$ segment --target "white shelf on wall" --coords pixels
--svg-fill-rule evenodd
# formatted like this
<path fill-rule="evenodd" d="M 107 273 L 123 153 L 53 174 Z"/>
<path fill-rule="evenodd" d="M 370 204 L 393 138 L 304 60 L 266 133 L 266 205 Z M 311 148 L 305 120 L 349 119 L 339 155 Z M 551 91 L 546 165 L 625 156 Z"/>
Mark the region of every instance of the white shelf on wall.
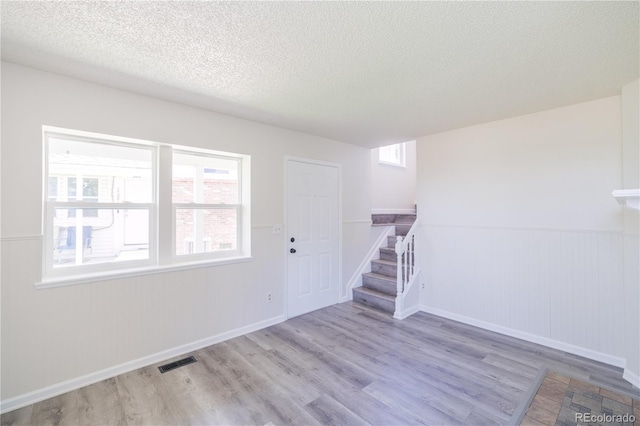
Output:
<path fill-rule="evenodd" d="M 614 190 L 612 193 L 613 196 L 619 204 L 624 205 L 637 210 L 640 210 L 640 189 L 621 189 L 619 190 Z"/>

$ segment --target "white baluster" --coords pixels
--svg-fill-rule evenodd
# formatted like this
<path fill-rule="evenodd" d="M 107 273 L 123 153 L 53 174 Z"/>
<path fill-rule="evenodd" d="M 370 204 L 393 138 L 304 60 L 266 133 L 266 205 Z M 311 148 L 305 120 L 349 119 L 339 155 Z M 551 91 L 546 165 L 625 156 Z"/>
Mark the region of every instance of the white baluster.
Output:
<path fill-rule="evenodd" d="M 395 247 L 397 258 L 397 294 L 400 298 L 403 291 L 403 287 L 402 283 L 403 279 L 402 271 L 403 243 L 403 239 L 401 236 L 397 236 Z"/>
<path fill-rule="evenodd" d="M 410 272 L 408 276 L 413 277 L 415 265 L 414 252 L 414 247 L 415 241 L 413 235 L 412 237 L 409 246 L 408 250 L 408 254 L 410 257 Z"/>

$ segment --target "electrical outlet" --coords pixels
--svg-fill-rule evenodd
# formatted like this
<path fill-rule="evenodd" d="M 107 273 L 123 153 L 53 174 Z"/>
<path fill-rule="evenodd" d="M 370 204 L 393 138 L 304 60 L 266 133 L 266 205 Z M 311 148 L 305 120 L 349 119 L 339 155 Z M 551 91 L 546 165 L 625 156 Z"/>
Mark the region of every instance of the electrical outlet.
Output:
<path fill-rule="evenodd" d="M 276 235 L 277 234 L 282 234 L 282 225 L 274 225 L 272 229 L 272 234 Z"/>
<path fill-rule="evenodd" d="M 425 289 L 425 283 L 422 283 L 422 289 Z"/>
<path fill-rule="evenodd" d="M 272 295 L 273 294 L 269 293 L 267 295 L 267 301 L 270 302 L 272 301 Z"/>

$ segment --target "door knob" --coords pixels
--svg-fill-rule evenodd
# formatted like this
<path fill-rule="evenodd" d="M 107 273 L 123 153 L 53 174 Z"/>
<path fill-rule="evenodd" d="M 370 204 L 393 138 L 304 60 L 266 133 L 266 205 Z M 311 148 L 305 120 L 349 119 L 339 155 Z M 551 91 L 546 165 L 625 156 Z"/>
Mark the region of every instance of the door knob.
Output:
<path fill-rule="evenodd" d="M 291 248 L 290 251 L 290 253 L 296 253 L 296 250 L 293 248 Z"/>

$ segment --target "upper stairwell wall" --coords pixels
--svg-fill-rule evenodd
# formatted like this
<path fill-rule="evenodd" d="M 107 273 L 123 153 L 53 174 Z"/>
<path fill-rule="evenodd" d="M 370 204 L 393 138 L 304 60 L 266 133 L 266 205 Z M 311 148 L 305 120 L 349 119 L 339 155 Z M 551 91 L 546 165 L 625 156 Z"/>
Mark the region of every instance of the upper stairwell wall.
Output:
<path fill-rule="evenodd" d="M 416 141 L 406 142 L 406 167 L 401 167 L 379 163 L 379 156 L 378 149 L 371 150 L 372 190 L 372 202 L 373 212 L 406 211 L 413 210 L 415 205 L 416 195 Z"/>
<path fill-rule="evenodd" d="M 426 290 L 422 292 L 422 307 L 427 310 L 621 366 L 625 364 L 625 341 L 629 337 L 624 315 L 623 254 L 623 214 L 610 192 L 620 187 L 622 173 L 621 96 L 607 98 L 420 138 L 417 143 L 418 187 L 418 217 L 422 220 L 420 257 Z"/>

